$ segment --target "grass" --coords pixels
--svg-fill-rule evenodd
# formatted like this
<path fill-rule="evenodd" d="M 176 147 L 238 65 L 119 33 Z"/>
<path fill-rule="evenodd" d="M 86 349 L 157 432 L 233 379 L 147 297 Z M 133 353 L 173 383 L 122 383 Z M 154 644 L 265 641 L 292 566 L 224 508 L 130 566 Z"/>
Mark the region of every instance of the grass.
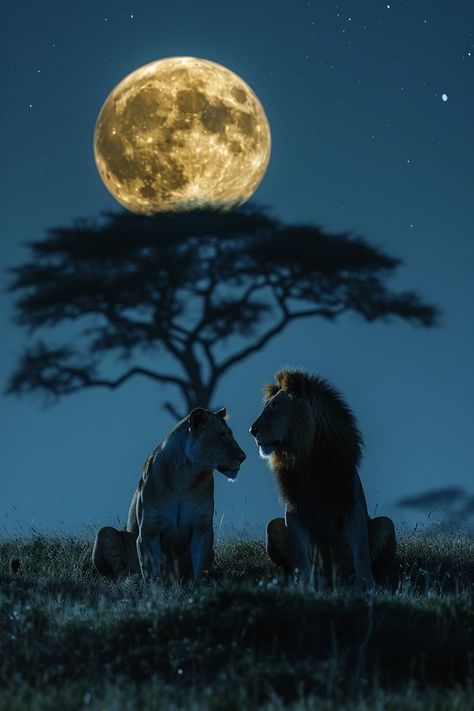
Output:
<path fill-rule="evenodd" d="M 284 581 L 268 559 L 261 542 L 241 538 L 219 544 L 212 576 L 197 588 L 146 584 L 136 577 L 113 582 L 96 576 L 90 563 L 91 542 L 72 538 L 17 539 L 0 543 L 0 709 L 230 709 L 408 709 L 474 709 L 474 535 L 435 531 L 405 536 L 399 541 L 397 559 L 376 593 L 361 595 L 345 587 L 323 595 L 312 594 Z"/>

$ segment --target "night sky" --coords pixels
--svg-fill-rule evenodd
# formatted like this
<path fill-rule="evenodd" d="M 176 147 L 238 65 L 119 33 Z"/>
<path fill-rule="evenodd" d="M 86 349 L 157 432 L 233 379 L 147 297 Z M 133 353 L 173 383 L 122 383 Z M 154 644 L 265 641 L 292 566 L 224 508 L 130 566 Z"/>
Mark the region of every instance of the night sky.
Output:
<path fill-rule="evenodd" d="M 341 390 L 358 417 L 367 444 L 361 472 L 371 513 L 391 513 L 400 522 L 408 513 L 395 506 L 398 499 L 440 487 L 459 486 L 473 493 L 473 323 L 474 6 L 471 0 L 437 2 L 432 0 L 327 2 L 155 2 L 114 0 L 73 2 L 36 1 L 3 4 L 0 19 L 2 121 L 2 286 L 6 283 L 5 269 L 27 258 L 22 243 L 43 238 L 48 228 L 119 207 L 103 186 L 95 167 L 92 148 L 94 124 L 100 107 L 112 88 L 128 73 L 151 60 L 178 55 L 197 56 L 221 63 L 241 76 L 255 91 L 266 111 L 272 131 L 272 155 L 267 173 L 252 201 L 265 206 L 282 221 L 316 223 L 330 231 L 349 230 L 404 261 L 391 287 L 416 289 L 425 301 L 437 304 L 442 312 L 438 329 L 422 329 L 400 322 L 368 324 L 350 313 L 332 325 L 316 320 L 297 323 L 226 377 L 214 404 L 228 407 L 235 436 L 249 456 L 235 485 L 216 473 L 216 527 L 261 527 L 281 510 L 271 474 L 246 430 L 260 407 L 262 386 L 280 365 L 302 366 L 325 376 Z M 123 522 L 145 457 L 174 423 L 160 404 L 175 392 L 137 378 L 116 392 L 93 390 L 64 398 L 55 407 L 44 409 L 39 398 L 2 398 L 2 452 L 0 533 L 61 530 L 89 533 L 96 525 Z M 1 375 L 3 387 L 28 336 L 12 323 L 12 299 L 3 293 L 1 301 L 2 348 Z M 422 526 L 435 519 L 427 510 L 416 514 Z"/>

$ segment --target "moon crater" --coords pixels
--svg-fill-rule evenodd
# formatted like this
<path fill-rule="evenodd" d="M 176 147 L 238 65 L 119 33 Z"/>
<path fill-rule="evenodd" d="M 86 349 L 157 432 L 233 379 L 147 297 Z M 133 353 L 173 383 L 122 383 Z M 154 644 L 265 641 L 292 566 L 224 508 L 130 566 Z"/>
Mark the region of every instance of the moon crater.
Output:
<path fill-rule="evenodd" d="M 118 84 L 105 101 L 97 120 L 94 138 L 94 151 L 97 168 L 105 185 L 119 202 L 133 212 L 151 214 L 162 211 L 191 209 L 201 207 L 229 210 L 248 200 L 260 184 L 269 162 L 271 147 L 270 128 L 262 105 L 250 87 L 239 77 L 228 69 L 211 61 L 189 57 L 176 57 L 153 62 L 134 71 Z"/>

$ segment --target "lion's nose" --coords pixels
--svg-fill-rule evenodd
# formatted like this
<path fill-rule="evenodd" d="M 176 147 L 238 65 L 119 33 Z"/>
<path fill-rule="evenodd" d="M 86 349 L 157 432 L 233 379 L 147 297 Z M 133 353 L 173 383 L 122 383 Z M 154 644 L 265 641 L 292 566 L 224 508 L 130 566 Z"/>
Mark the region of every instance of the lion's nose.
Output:
<path fill-rule="evenodd" d="M 257 433 L 257 428 L 254 422 L 249 429 L 250 434 L 255 437 Z"/>
<path fill-rule="evenodd" d="M 245 461 L 246 457 L 245 453 L 241 450 L 240 451 L 237 456 L 238 459 L 241 464 Z"/>

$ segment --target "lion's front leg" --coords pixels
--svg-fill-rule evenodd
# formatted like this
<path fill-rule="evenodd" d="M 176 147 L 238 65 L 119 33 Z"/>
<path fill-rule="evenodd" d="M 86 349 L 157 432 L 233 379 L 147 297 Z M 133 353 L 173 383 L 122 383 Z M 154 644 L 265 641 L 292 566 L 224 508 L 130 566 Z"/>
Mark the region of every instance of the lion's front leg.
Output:
<path fill-rule="evenodd" d="M 354 566 L 356 581 L 362 588 L 371 588 L 375 586 L 375 581 L 373 575 L 369 540 L 368 525 L 369 519 L 367 509 L 367 505 L 361 481 L 357 473 L 353 484 L 354 499 L 353 508 L 345 518 L 343 528 L 344 532 L 344 536 L 351 550 Z"/>
<path fill-rule="evenodd" d="M 311 585 L 314 580 L 320 589 L 324 587 L 324 579 L 315 568 L 312 559 L 313 547 L 309 528 L 302 523 L 294 513 L 287 511 L 285 515 L 285 521 L 288 531 L 288 544 L 293 568 L 297 578 L 301 579 L 306 585 Z"/>
<path fill-rule="evenodd" d="M 372 588 L 375 584 L 372 569 L 368 535 L 368 523 L 366 511 L 360 504 L 360 502 L 356 500 L 353 510 L 347 518 L 344 524 L 344 528 L 345 536 L 351 550 L 353 559 L 356 581 L 360 582 L 363 587 Z"/>

